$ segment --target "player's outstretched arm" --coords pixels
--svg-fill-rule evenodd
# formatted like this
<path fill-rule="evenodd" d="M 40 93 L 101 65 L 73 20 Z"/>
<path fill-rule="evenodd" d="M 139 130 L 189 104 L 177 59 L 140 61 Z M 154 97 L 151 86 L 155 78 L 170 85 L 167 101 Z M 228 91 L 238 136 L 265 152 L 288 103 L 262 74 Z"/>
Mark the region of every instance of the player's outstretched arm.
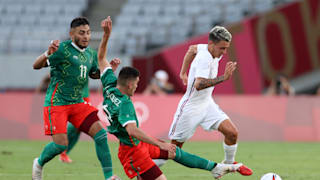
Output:
<path fill-rule="evenodd" d="M 213 79 L 209 79 L 198 77 L 195 82 L 195 86 L 198 91 L 206 88 L 214 86 L 218 84 L 231 78 L 231 77 L 233 73 L 236 68 L 237 63 L 235 62 L 227 62 L 225 70 L 224 75 L 218 77 Z"/>
<path fill-rule="evenodd" d="M 187 73 L 187 71 L 196 54 L 197 54 L 197 45 L 191 45 L 188 50 L 184 57 L 183 63 L 181 68 L 180 75 L 181 80 L 182 80 L 184 85 L 187 85 L 188 78 Z"/>
<path fill-rule="evenodd" d="M 110 63 L 108 62 L 106 58 L 107 54 L 107 45 L 112 29 L 112 21 L 109 15 L 106 20 L 105 18 L 101 23 L 101 26 L 104 32 L 103 36 L 100 43 L 98 51 L 98 61 L 100 72 L 103 72 L 104 69 L 108 67 L 111 67 Z"/>
<path fill-rule="evenodd" d="M 48 66 L 47 62 L 48 56 L 52 54 L 58 50 L 60 41 L 59 40 L 55 40 L 51 42 L 49 46 L 47 51 L 46 52 L 42 54 L 38 57 L 37 58 L 33 65 L 33 69 L 40 69 L 44 67 L 47 67 Z"/>
<path fill-rule="evenodd" d="M 169 151 L 170 152 L 175 153 L 176 146 L 170 143 L 161 142 L 151 137 L 146 134 L 141 130 L 137 127 L 135 123 L 128 123 L 125 127 L 129 135 L 134 137 L 141 141 L 145 142 L 146 143 L 154 145 L 159 147 L 160 149 Z"/>

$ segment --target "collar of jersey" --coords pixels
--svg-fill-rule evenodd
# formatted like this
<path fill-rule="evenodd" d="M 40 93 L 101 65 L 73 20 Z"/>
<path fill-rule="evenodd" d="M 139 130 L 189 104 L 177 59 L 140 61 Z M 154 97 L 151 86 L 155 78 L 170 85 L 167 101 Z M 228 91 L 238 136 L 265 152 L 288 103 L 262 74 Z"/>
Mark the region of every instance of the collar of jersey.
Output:
<path fill-rule="evenodd" d="M 87 49 L 86 48 L 82 49 L 78 47 L 75 43 L 71 42 L 72 46 L 78 50 L 78 51 L 83 52 Z"/>

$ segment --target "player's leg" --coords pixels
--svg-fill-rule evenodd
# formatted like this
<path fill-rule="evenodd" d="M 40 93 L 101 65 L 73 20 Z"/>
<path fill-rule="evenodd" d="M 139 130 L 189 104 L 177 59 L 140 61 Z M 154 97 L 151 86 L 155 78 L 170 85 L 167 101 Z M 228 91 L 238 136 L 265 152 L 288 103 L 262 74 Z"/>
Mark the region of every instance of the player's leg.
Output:
<path fill-rule="evenodd" d="M 204 130 L 209 131 L 213 130 L 217 130 L 221 132 L 224 136 L 225 137 L 223 145 L 225 153 L 225 158 L 224 162 L 227 164 L 232 164 L 235 160 L 235 156 L 237 148 L 237 143 L 238 131 L 235 125 L 231 122 L 229 117 L 224 113 L 214 101 L 211 101 L 206 110 L 206 114 L 204 119 L 203 120 L 200 124 Z"/>
<path fill-rule="evenodd" d="M 222 162 L 226 164 L 231 164 L 236 163 L 235 161 L 235 157 L 237 149 L 237 145 L 238 131 L 236 127 L 232 122 L 228 116 L 220 109 L 218 105 L 213 102 L 208 106 L 206 117 L 201 124 L 201 125 L 204 129 L 208 131 L 213 130 L 217 130 L 221 132 L 225 137 L 223 145 L 225 153 L 225 158 Z M 239 172 L 243 175 L 250 175 L 252 174 L 252 170 L 251 170 L 244 165 L 239 168 Z"/>
<path fill-rule="evenodd" d="M 224 163 L 229 164 L 231 164 L 235 162 L 235 157 L 237 149 L 237 143 L 238 131 L 237 129 L 230 119 L 226 119 L 219 125 L 218 129 L 224 136 L 225 137 L 223 145 L 225 153 L 225 156 Z"/>
<path fill-rule="evenodd" d="M 61 107 L 44 107 L 45 132 L 46 135 L 52 135 L 52 138 L 53 142 L 48 143 L 44 148 L 42 152 L 39 157 L 34 160 L 32 176 L 33 180 L 41 180 L 42 178 L 42 170 L 43 166 L 57 155 L 67 149 L 68 141 L 66 133 L 67 115 L 66 111 L 63 106 L 59 106 Z"/>
<path fill-rule="evenodd" d="M 237 149 L 237 143 L 238 131 L 236 127 L 232 122 L 231 120 L 227 119 L 220 124 L 220 125 L 218 129 L 220 132 L 224 134 L 225 138 L 223 145 L 225 153 L 225 158 L 223 162 L 223 163 L 228 164 L 237 164 L 237 162 L 235 160 L 235 156 Z M 245 175 L 243 176 L 248 176 L 252 175 L 253 171 L 251 169 L 244 165 L 242 165 L 238 170 L 240 174 Z"/>
<path fill-rule="evenodd" d="M 81 130 L 86 133 L 92 137 L 95 143 L 95 145 L 96 153 L 102 167 L 104 175 L 106 179 L 111 177 L 113 174 L 112 168 L 112 164 L 109 146 L 108 145 L 107 133 L 105 129 L 101 125 L 97 116 L 97 112 L 94 112 L 88 116 L 84 122 L 85 123 L 80 126 L 80 130 Z M 88 131 L 87 131 L 85 126 L 90 127 Z"/>
<path fill-rule="evenodd" d="M 147 144 L 148 146 L 148 150 L 151 157 L 151 158 L 172 159 L 178 163 L 190 168 L 196 168 L 206 170 L 211 172 L 215 178 L 219 178 L 223 175 L 230 172 L 234 172 L 242 165 L 240 164 L 236 165 L 218 164 L 214 162 L 189 153 L 184 151 L 180 148 L 176 146 L 176 152 L 174 153 L 162 150 L 158 147 L 153 145 Z"/>
<path fill-rule="evenodd" d="M 206 170 L 211 172 L 213 176 L 213 177 L 217 179 L 226 174 L 231 172 L 235 172 L 243 165 L 241 164 L 223 164 L 214 162 L 184 151 L 178 147 L 176 149 L 176 153 L 170 153 L 168 154 L 169 158 L 174 160 L 176 162 L 190 168 L 196 168 Z"/>
<path fill-rule="evenodd" d="M 80 132 L 77 128 L 72 125 L 72 123 L 68 123 L 67 128 L 68 143 L 68 147 L 67 150 L 61 153 L 59 158 L 61 162 L 69 163 L 73 162 L 72 161 L 68 155 L 69 153 L 73 148 L 78 141 L 80 136 Z"/>
<path fill-rule="evenodd" d="M 76 128 L 92 137 L 95 143 L 96 152 L 98 159 L 99 160 L 105 177 L 105 179 L 111 178 L 113 174 L 111 157 L 107 138 L 107 133 L 100 123 L 97 114 L 97 109 L 89 104 L 81 103 L 76 106 L 73 110 L 73 114 L 70 119 L 70 121 Z"/>

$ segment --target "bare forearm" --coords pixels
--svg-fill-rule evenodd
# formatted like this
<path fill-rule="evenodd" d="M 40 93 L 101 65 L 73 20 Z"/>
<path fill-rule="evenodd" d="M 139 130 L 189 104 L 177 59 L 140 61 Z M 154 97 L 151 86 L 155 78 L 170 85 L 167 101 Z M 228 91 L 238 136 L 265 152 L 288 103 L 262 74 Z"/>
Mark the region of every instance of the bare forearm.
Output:
<path fill-rule="evenodd" d="M 223 74 L 222 76 L 216 77 L 218 78 L 211 79 L 207 79 L 203 78 L 199 79 L 196 80 L 195 86 L 197 90 L 201 90 L 206 88 L 214 86 L 224 81 L 225 79 Z"/>
<path fill-rule="evenodd" d="M 47 64 L 47 57 L 43 54 L 42 54 L 38 57 L 37 58 L 33 65 L 33 69 L 41 69 L 41 68 L 49 66 Z"/>
<path fill-rule="evenodd" d="M 183 63 L 181 68 L 180 75 L 181 75 L 187 72 L 188 68 L 193 60 L 196 54 L 196 46 L 190 46 L 190 47 L 185 56 L 184 57 Z"/>
<path fill-rule="evenodd" d="M 107 45 L 109 37 L 110 36 L 104 35 L 101 40 L 98 51 L 98 60 L 99 66 L 101 73 L 106 67 L 110 67 L 110 65 L 106 59 L 107 53 L 106 55 L 107 51 Z"/>
<path fill-rule="evenodd" d="M 188 68 L 190 65 L 192 61 L 195 56 L 196 55 L 192 55 L 188 53 L 187 53 L 184 58 L 184 59 L 181 69 L 180 74 L 183 74 L 187 72 Z"/>
<path fill-rule="evenodd" d="M 149 136 L 143 132 L 143 131 L 136 127 L 137 128 L 133 128 L 135 129 L 131 131 L 130 136 L 132 136 L 138 139 L 139 140 L 144 142 L 150 144 L 157 146 L 159 146 L 159 142 L 155 139 Z"/>

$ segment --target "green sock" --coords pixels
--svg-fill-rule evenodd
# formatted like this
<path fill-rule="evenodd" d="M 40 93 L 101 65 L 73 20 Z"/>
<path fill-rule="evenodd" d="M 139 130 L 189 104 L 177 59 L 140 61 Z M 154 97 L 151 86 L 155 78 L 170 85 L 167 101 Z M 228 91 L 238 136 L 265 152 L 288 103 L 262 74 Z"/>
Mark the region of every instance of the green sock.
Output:
<path fill-rule="evenodd" d="M 68 123 L 67 130 L 68 140 L 68 144 L 67 153 L 66 151 L 67 155 L 73 148 L 78 141 L 80 136 L 80 133 L 77 128 L 76 128 L 70 123 Z"/>
<path fill-rule="evenodd" d="M 216 163 L 212 161 L 207 160 L 198 156 L 194 155 L 184 151 L 178 147 L 176 147 L 176 155 L 174 159 L 173 160 L 181 164 L 190 168 L 197 168 L 206 170 L 211 171 L 216 165 Z"/>
<path fill-rule="evenodd" d="M 105 178 L 106 179 L 110 178 L 113 174 L 112 169 L 112 162 L 108 144 L 107 135 L 107 133 L 105 129 L 101 129 L 94 137 L 94 138 L 96 150 L 97 155 L 102 167 Z"/>
<path fill-rule="evenodd" d="M 67 146 L 57 144 L 53 142 L 47 144 L 43 150 L 38 160 L 38 162 L 40 166 L 44 166 L 46 163 L 52 159 L 57 155 L 61 153 L 68 148 L 67 147 Z"/>

